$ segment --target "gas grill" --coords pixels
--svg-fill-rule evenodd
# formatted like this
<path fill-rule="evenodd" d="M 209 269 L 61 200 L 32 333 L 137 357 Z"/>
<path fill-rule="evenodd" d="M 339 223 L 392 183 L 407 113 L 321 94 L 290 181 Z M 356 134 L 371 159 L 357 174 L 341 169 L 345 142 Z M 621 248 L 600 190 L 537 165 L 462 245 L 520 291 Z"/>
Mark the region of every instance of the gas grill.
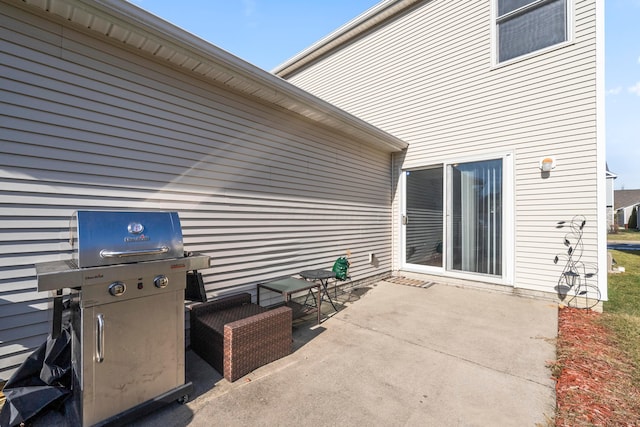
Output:
<path fill-rule="evenodd" d="M 62 322 L 62 289 L 69 288 L 74 410 L 84 426 L 99 424 L 121 423 L 172 401 L 186 401 L 193 388 L 191 383 L 185 383 L 184 296 L 187 272 L 210 267 L 209 257 L 202 255 L 185 255 L 179 218 L 177 212 L 77 211 L 71 218 L 70 241 L 73 252 L 71 260 L 37 264 L 38 291 L 50 291 L 53 295 L 52 336 L 58 336 Z"/>

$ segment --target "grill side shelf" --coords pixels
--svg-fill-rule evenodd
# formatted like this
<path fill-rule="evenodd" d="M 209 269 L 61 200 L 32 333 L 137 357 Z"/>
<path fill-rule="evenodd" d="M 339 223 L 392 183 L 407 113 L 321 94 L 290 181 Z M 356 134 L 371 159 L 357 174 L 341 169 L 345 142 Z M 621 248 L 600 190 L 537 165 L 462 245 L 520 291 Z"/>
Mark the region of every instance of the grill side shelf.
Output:
<path fill-rule="evenodd" d="M 38 278 L 37 288 L 39 292 L 58 290 L 68 288 L 78 287 L 117 280 L 122 277 L 127 277 L 137 274 L 141 276 L 147 274 L 154 274 L 158 267 L 169 265 L 172 272 L 196 270 L 210 268 L 210 256 L 195 254 L 187 257 L 127 264 L 118 264 L 109 266 L 86 268 L 77 268 L 72 261 L 57 261 L 41 263 L 35 265 Z M 139 271 L 139 273 L 132 273 L 132 271 Z"/>
<path fill-rule="evenodd" d="M 37 287 L 39 292 L 56 290 L 73 287 L 80 286 L 82 281 L 82 272 L 70 261 L 54 261 L 50 262 L 40 263 L 35 265 L 38 278 Z"/>

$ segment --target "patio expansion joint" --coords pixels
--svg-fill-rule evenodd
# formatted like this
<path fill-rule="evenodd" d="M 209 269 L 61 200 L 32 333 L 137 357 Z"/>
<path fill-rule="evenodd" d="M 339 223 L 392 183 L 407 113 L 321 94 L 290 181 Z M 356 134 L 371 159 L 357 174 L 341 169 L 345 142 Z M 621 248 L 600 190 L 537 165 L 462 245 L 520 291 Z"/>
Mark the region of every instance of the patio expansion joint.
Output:
<path fill-rule="evenodd" d="M 516 378 L 520 380 L 538 385 L 555 390 L 555 384 L 548 384 L 515 374 L 508 371 L 494 368 L 468 358 L 425 345 L 421 343 L 396 336 L 392 334 L 373 328 L 354 323 L 342 318 L 336 318 L 333 320 L 337 320 L 353 326 L 360 329 L 383 335 L 394 340 L 397 340 L 407 344 L 422 348 L 429 351 L 462 361 L 469 364 L 477 366 L 486 370 Z"/>

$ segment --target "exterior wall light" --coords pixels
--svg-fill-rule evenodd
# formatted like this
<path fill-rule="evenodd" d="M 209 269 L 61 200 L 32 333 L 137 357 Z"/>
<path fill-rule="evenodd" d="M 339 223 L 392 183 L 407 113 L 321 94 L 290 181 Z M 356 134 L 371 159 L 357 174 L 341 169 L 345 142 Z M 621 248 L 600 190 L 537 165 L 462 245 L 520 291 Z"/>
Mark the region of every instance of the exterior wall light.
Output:
<path fill-rule="evenodd" d="M 539 167 L 542 172 L 549 172 L 556 167 L 556 162 L 554 157 L 545 157 L 540 160 Z"/>

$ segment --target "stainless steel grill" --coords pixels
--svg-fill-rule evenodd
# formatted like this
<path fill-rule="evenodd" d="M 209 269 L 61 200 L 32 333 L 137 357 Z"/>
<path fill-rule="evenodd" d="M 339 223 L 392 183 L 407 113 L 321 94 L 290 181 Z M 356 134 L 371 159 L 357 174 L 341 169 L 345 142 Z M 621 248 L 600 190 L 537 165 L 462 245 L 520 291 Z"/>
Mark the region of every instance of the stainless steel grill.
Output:
<path fill-rule="evenodd" d="M 186 399 L 192 388 L 191 383 L 185 383 L 184 340 L 184 293 L 187 271 L 209 268 L 209 257 L 202 255 L 185 256 L 179 217 L 175 212 L 79 211 L 71 217 L 70 240 L 73 251 L 72 260 L 37 264 L 38 291 L 51 291 L 54 295 L 52 334 L 56 335 L 61 323 L 61 297 L 63 289 L 69 288 L 72 338 L 73 396 L 78 417 L 84 425 L 119 423 L 173 401 Z"/>

